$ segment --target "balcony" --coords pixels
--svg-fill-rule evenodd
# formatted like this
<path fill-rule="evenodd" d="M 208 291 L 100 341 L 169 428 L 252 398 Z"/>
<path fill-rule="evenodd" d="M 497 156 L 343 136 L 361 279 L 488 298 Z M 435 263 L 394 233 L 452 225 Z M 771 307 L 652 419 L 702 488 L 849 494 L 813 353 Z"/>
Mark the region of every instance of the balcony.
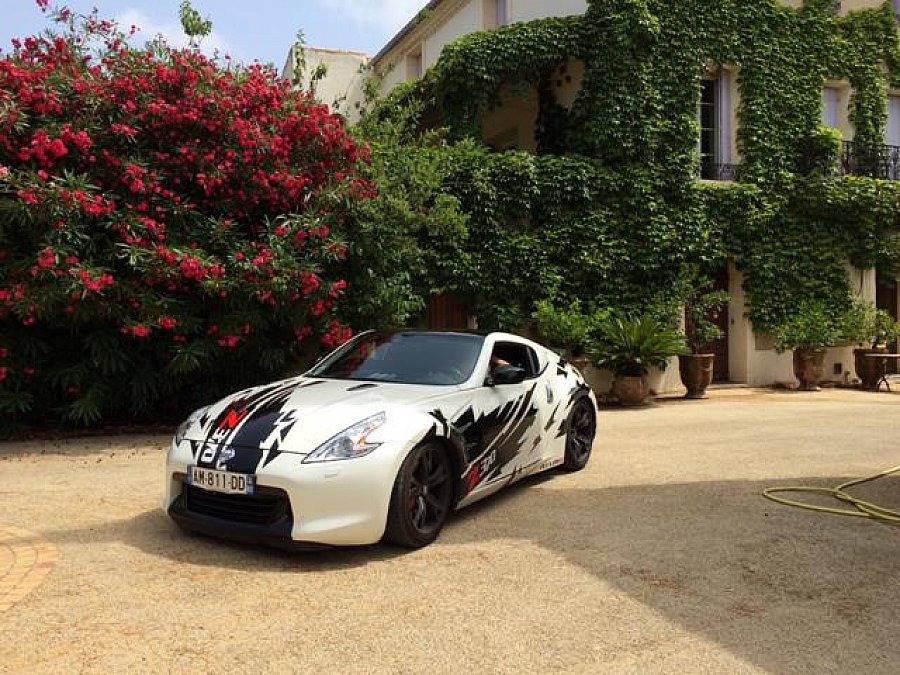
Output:
<path fill-rule="evenodd" d="M 869 146 L 861 146 L 851 141 L 844 141 L 842 149 L 840 167 L 840 176 L 848 175 L 865 176 L 888 180 L 900 180 L 900 146 L 887 145 Z"/>

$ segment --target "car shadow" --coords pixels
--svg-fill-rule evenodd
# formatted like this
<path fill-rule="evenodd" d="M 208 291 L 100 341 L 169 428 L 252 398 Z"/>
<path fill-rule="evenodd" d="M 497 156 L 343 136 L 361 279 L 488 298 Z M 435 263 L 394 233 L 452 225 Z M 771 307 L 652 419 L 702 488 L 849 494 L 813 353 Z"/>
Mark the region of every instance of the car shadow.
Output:
<path fill-rule="evenodd" d="M 308 550 L 289 550 L 230 541 L 185 531 L 178 527 L 160 507 L 124 519 L 107 521 L 103 525 L 52 531 L 45 531 L 45 535 L 57 544 L 72 542 L 120 542 L 153 556 L 164 558 L 172 562 L 249 572 L 256 571 L 270 571 L 299 573 L 351 569 L 405 554 L 407 550 L 378 545 L 361 547 L 327 548 Z"/>

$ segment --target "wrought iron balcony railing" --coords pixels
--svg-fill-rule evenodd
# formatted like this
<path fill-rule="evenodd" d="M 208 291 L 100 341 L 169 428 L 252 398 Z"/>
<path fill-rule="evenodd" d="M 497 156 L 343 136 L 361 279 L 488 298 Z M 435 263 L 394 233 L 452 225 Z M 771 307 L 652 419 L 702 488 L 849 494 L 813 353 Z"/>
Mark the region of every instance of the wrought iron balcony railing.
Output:
<path fill-rule="evenodd" d="M 856 175 L 891 180 L 900 180 L 900 146 L 887 145 L 869 146 L 863 146 L 851 141 L 844 141 L 842 149 L 840 171 L 841 175 Z"/>

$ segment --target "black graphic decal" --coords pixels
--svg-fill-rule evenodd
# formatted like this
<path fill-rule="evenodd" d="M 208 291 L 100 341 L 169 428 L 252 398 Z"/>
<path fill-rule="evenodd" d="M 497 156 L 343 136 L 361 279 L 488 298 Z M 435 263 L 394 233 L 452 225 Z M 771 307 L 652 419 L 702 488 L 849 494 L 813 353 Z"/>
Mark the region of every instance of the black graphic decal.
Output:
<path fill-rule="evenodd" d="M 558 403 L 554 409 L 549 420 L 545 426 L 544 429 L 545 432 L 550 430 L 556 420 L 557 412 L 558 414 L 561 404 L 562 403 Z"/>
<path fill-rule="evenodd" d="M 476 421 L 473 409 L 468 407 L 451 426 L 464 436 L 469 467 L 464 475 L 464 486 L 467 493 L 498 475 L 505 465 L 516 458 L 537 413 L 537 408 L 533 403 L 533 396 L 537 383 L 527 393 L 487 413 L 482 414 Z"/>
<path fill-rule="evenodd" d="M 444 436 L 449 436 L 449 428 L 450 424 L 442 411 L 438 409 L 432 410 L 430 415 L 436 419 L 442 426 Z"/>
<path fill-rule="evenodd" d="M 373 383 L 365 383 L 358 385 L 354 386 L 347 389 L 348 392 L 352 392 L 369 389 L 378 387 L 378 385 Z"/>
<path fill-rule="evenodd" d="M 496 448 L 496 462 L 494 468 L 485 478 L 489 481 L 494 478 L 500 477 L 505 467 L 519 455 L 528 432 L 532 425 L 537 412 L 537 407 L 533 404 L 532 397 L 535 390 L 533 387 L 526 395 L 515 421 L 511 428 L 498 441 Z"/>
<path fill-rule="evenodd" d="M 251 474 L 256 471 L 264 457 L 264 450 L 259 446 L 271 434 L 279 417 L 281 409 L 296 387 L 295 382 L 287 384 L 271 385 L 243 397 L 238 396 L 214 419 L 197 462 L 201 466 Z M 270 461 L 275 457 L 268 456 L 265 460 Z"/>

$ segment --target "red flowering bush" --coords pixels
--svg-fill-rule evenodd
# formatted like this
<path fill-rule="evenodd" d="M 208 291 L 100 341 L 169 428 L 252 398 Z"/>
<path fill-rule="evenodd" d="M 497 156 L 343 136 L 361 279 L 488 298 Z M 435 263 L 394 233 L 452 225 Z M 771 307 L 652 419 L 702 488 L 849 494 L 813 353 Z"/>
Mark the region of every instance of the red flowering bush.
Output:
<path fill-rule="evenodd" d="M 346 255 L 345 214 L 352 201 L 368 198 L 372 190 L 355 169 L 366 153 L 352 141 L 339 118 L 263 66 L 225 67 L 193 50 L 175 50 L 160 44 L 134 50 L 110 21 L 77 16 L 65 8 L 52 13 L 60 29 L 16 42 L 0 62 L 0 417 L 59 419 L 85 424 L 101 420 L 178 415 L 194 403 L 222 393 L 222 388 L 267 380 L 303 357 L 346 340 L 350 332 L 334 318 L 345 284 L 334 272 Z"/>

